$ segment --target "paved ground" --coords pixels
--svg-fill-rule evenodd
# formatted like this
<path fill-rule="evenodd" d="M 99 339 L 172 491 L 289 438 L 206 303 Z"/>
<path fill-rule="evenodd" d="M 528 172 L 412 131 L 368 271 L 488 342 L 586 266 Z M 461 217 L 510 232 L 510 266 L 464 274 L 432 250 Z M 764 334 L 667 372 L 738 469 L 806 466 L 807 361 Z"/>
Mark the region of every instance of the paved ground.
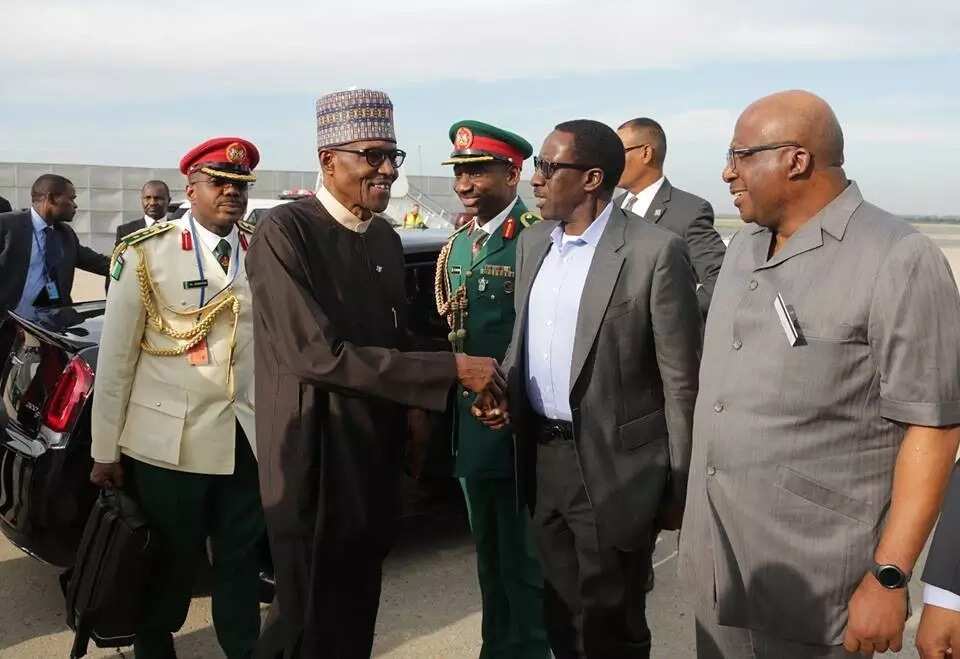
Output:
<path fill-rule="evenodd" d="M 387 563 L 375 651 L 375 656 L 396 659 L 465 659 L 478 656 L 480 617 L 473 548 L 463 523 L 454 518 L 444 520 L 422 519 L 410 524 Z M 63 602 L 57 587 L 57 571 L 25 556 L 0 536 L 0 659 L 62 659 L 68 656 L 71 638 L 64 623 Z M 665 534 L 657 549 L 657 587 L 651 596 L 648 610 L 654 637 L 654 658 L 680 659 L 693 656 L 693 623 L 676 581 L 676 534 Z M 180 659 L 207 659 L 221 656 L 211 625 L 210 601 L 207 597 L 195 600 L 186 625 L 176 640 Z M 960 226 L 927 225 L 923 227 L 944 249 L 956 272 L 960 271 Z M 103 284 L 83 276 L 78 279 L 78 299 L 97 297 Z M 915 615 L 909 622 L 904 657 L 915 656 L 911 648 L 917 620 Z M 94 658 L 116 657 L 115 653 L 93 650 L 88 656 Z M 919 587 L 916 579 L 911 587 L 914 603 L 919 601 Z M 720 227 L 724 234 L 732 232 L 735 223 L 721 222 Z"/>

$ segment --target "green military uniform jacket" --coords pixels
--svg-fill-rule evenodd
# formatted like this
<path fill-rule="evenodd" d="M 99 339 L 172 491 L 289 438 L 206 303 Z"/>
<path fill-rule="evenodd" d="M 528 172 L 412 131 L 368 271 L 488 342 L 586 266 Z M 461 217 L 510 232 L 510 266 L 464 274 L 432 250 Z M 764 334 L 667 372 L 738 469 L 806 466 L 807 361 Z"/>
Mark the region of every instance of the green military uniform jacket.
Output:
<path fill-rule="evenodd" d="M 521 231 L 538 218 L 518 198 L 506 219 L 485 242 L 477 253 L 473 254 L 473 243 L 480 235 L 480 229 L 464 230 L 454 234 L 446 267 L 450 291 L 455 292 L 462 286 L 466 286 L 467 308 L 462 324 L 467 333 L 462 339 L 462 352 L 475 356 L 486 356 L 502 360 L 510 343 L 515 318 L 514 299 L 516 282 L 515 261 L 516 242 Z M 484 478 L 512 478 L 514 474 L 513 439 L 511 430 L 492 431 L 480 423 L 469 411 L 476 396 L 458 385 L 454 418 L 452 445 L 456 460 L 455 475 L 459 477 Z M 513 227 L 513 237 L 504 236 L 509 225 Z"/>

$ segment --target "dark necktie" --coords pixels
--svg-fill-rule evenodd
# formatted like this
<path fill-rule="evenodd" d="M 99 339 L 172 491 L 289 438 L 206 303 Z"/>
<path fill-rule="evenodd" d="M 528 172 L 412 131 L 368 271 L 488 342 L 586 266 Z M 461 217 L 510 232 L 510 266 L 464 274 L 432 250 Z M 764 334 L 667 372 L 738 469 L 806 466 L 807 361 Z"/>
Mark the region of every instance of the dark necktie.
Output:
<path fill-rule="evenodd" d="M 225 239 L 221 239 L 218 243 L 214 250 L 214 254 L 216 257 L 225 274 L 229 272 L 231 247 Z"/>
<path fill-rule="evenodd" d="M 62 248 L 59 235 L 52 226 L 47 226 L 44 230 L 45 237 L 44 260 L 44 267 L 45 273 L 49 281 L 57 283 L 59 267 L 63 257 Z"/>
<path fill-rule="evenodd" d="M 478 229 L 479 235 L 474 241 L 472 245 L 472 253 L 474 256 L 478 254 L 482 248 L 486 241 L 489 236 L 487 233 L 482 230 Z"/>

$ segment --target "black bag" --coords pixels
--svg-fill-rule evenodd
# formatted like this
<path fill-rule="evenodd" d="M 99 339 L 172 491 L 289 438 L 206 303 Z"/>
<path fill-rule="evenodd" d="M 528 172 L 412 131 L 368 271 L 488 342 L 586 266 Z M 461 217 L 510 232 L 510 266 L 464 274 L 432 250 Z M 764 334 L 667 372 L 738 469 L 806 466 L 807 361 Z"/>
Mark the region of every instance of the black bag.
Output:
<path fill-rule="evenodd" d="M 114 648 L 132 645 L 140 618 L 144 583 L 149 569 L 150 532 L 136 502 L 128 495 L 117 489 L 106 489 L 101 492 L 92 509 L 84 530 L 72 571 L 64 575 L 67 623 L 76 634 L 70 658 L 85 656 L 90 638 L 99 648 Z"/>

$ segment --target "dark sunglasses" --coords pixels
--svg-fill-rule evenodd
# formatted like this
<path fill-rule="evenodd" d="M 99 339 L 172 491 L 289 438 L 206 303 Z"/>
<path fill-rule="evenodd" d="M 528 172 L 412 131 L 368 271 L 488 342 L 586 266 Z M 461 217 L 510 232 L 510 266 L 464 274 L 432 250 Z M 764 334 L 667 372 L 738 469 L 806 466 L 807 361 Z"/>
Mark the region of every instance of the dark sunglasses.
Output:
<path fill-rule="evenodd" d="M 398 149 L 388 150 L 390 151 L 375 148 L 361 149 L 331 148 L 328 150 L 351 153 L 364 156 L 368 164 L 372 167 L 379 168 L 388 157 L 394 168 L 399 168 L 404 162 L 406 155 L 405 151 Z"/>
<path fill-rule="evenodd" d="M 541 174 L 544 179 L 550 179 L 558 169 L 573 169 L 581 171 L 587 171 L 594 168 L 594 166 L 571 163 L 553 162 L 537 157 L 533 157 L 535 171 Z"/>

